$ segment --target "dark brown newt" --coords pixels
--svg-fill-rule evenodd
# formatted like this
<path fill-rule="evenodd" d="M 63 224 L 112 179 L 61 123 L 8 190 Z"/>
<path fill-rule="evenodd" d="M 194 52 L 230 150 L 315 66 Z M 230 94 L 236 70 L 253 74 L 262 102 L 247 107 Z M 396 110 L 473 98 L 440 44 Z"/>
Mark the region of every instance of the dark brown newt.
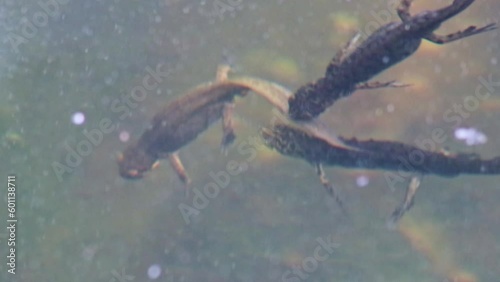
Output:
<path fill-rule="evenodd" d="M 402 0 L 398 8 L 398 14 L 402 21 L 389 23 L 379 28 L 358 46 L 354 46 L 356 40 L 351 41 L 345 48 L 337 53 L 328 66 L 324 77 L 313 83 L 308 84 L 298 89 L 289 101 L 289 114 L 292 120 L 309 120 L 318 116 L 339 99 L 352 94 L 358 84 L 364 83 L 376 75 L 407 58 L 417 50 L 423 39 L 439 44 L 444 44 L 497 28 L 495 24 L 491 24 L 478 28 L 472 25 L 461 31 L 442 36 L 434 33 L 443 22 L 463 11 L 476 0 L 455 0 L 450 6 L 434 11 L 425 11 L 413 16 L 408 13 L 413 0 Z M 388 87 L 392 83 L 386 83 Z M 384 83 L 375 83 L 380 85 Z"/>
<path fill-rule="evenodd" d="M 335 146 L 328 141 L 296 126 L 277 124 L 272 129 L 264 128 L 261 132 L 266 144 L 270 147 L 285 155 L 301 158 L 313 164 L 323 164 L 331 166 L 339 166 L 347 168 L 395 170 L 425 174 L 433 174 L 445 177 L 453 177 L 462 174 L 500 174 L 500 157 L 487 160 L 480 159 L 477 154 L 455 154 L 427 151 L 414 146 L 398 142 L 373 140 L 361 141 L 362 140 L 341 138 L 343 142 L 356 149 Z M 413 161 L 416 157 L 419 161 Z"/>
<path fill-rule="evenodd" d="M 455 154 L 427 151 L 417 147 L 398 142 L 373 140 L 362 141 L 355 139 L 341 138 L 343 142 L 354 149 L 336 146 L 315 133 L 300 127 L 282 124 L 278 124 L 271 128 L 262 128 L 261 133 L 266 145 L 284 155 L 303 159 L 315 166 L 325 188 L 340 202 L 335 192 L 324 175 L 322 165 L 335 166 L 358 169 L 371 169 L 408 172 L 420 175 L 433 174 L 446 177 L 453 177 L 462 174 L 472 174 L 487 175 L 500 174 L 500 157 L 487 160 L 480 159 L 476 154 Z M 412 200 L 418 185 L 414 183 L 408 187 L 410 192 L 401 207 L 392 215 L 396 219 L 412 206 Z"/>
<path fill-rule="evenodd" d="M 146 130 L 137 142 L 128 146 L 118 159 L 119 171 L 121 176 L 128 179 L 135 179 L 142 178 L 146 172 L 157 166 L 159 159 L 168 157 L 171 164 L 182 181 L 187 184 L 190 180 L 176 152 L 182 147 L 187 145 L 219 119 L 223 119 L 223 135 L 221 147 L 225 148 L 232 143 L 235 137 L 232 122 L 232 111 L 235 96 L 243 96 L 250 90 L 266 99 L 283 113 L 287 112 L 287 100 L 291 94 L 288 90 L 276 84 L 255 78 L 249 77 L 242 77 L 231 79 L 226 78 L 229 68 L 224 65 L 219 68 L 216 82 L 203 84 L 167 104 L 153 118 L 151 127 Z"/>

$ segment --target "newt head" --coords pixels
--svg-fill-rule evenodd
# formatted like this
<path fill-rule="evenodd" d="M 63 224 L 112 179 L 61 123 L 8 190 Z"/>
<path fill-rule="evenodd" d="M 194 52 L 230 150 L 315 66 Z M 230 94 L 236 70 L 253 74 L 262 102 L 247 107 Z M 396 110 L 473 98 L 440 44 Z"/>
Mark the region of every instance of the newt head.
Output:
<path fill-rule="evenodd" d="M 157 158 L 153 156 L 148 152 L 141 147 L 136 144 L 134 144 L 125 149 L 125 151 L 118 156 L 117 161 L 119 168 L 119 172 L 121 177 L 128 179 L 138 179 L 143 178 L 144 174 L 158 166 L 158 162 Z"/>

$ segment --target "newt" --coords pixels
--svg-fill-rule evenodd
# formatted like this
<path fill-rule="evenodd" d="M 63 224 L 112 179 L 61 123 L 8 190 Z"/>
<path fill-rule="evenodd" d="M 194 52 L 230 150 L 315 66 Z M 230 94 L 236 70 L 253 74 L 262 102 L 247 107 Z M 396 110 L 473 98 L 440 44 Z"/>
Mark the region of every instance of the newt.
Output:
<path fill-rule="evenodd" d="M 414 0 L 401 0 L 397 10 L 401 21 L 389 23 L 381 27 L 356 47 L 357 36 L 335 55 L 329 64 L 326 71 L 325 76 L 315 82 L 306 84 L 296 91 L 289 101 L 289 114 L 292 120 L 310 120 L 316 118 L 339 99 L 351 95 L 356 89 L 358 84 L 364 84 L 364 87 L 381 86 L 396 86 L 394 82 L 382 83 L 376 82 L 372 84 L 367 81 L 376 75 L 407 58 L 415 53 L 424 39 L 437 44 L 445 44 L 474 35 L 496 29 L 496 24 L 492 23 L 482 27 L 470 26 L 463 30 L 446 35 L 438 35 L 434 33 L 442 23 L 463 11 L 476 0 L 454 0 L 451 5 L 434 11 L 425 11 L 412 16 L 409 11 L 411 5 Z"/>
<path fill-rule="evenodd" d="M 396 171 L 402 171 L 423 176 L 430 174 L 438 175 L 444 177 L 453 177 L 463 174 L 470 174 L 487 175 L 500 174 L 500 157 L 483 160 L 476 154 L 469 154 L 461 153 L 455 154 L 422 150 L 417 147 L 398 142 L 390 141 L 349 139 L 340 137 L 344 143 L 355 149 L 338 147 L 319 135 L 311 131 L 295 125 L 283 124 L 277 124 L 270 128 L 263 128 L 261 132 L 265 145 L 284 155 L 302 159 L 313 165 L 316 169 L 323 185 L 332 196 L 341 204 L 337 194 L 326 178 L 323 169 L 322 165 L 335 166 L 354 169 L 366 169 Z M 403 204 L 393 214 L 393 220 L 397 220 L 407 210 L 411 207 L 413 198 L 420 183 L 413 179 L 410 184 Z"/>
<path fill-rule="evenodd" d="M 160 158 L 168 158 L 172 166 L 183 183 L 188 184 L 190 180 L 178 155 L 177 151 L 191 142 L 218 120 L 222 119 L 223 131 L 221 146 L 224 151 L 235 139 L 232 118 L 235 96 L 245 96 L 250 90 L 263 97 L 283 113 L 287 111 L 287 100 L 291 94 L 288 90 L 276 84 L 253 77 L 242 77 L 228 78 L 229 66 L 219 66 L 216 81 L 203 84 L 180 96 L 167 104 L 156 113 L 149 128 L 143 133 L 137 142 L 131 144 L 118 157 L 119 172 L 122 177 L 128 179 L 138 179 L 143 177 L 145 173 L 158 166 Z"/>

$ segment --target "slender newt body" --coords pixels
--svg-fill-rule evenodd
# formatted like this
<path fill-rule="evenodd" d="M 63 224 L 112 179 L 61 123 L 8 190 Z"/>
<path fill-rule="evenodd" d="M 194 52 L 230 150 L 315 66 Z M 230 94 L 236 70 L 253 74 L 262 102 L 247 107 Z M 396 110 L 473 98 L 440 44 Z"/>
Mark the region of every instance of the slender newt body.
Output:
<path fill-rule="evenodd" d="M 128 147 L 118 161 L 119 165 L 120 175 L 125 178 L 142 178 L 144 173 L 150 170 L 159 159 L 175 152 L 195 139 L 199 134 L 203 132 L 215 122 L 222 118 L 225 106 L 227 102 L 231 103 L 235 96 L 244 94 L 248 89 L 240 86 L 222 83 L 216 83 L 209 85 L 203 85 L 169 103 L 154 116 L 151 127 L 146 130 L 137 142 Z"/>
<path fill-rule="evenodd" d="M 278 124 L 271 128 L 263 128 L 261 133 L 266 145 L 284 155 L 304 159 L 315 167 L 321 182 L 329 194 L 333 196 L 339 205 L 344 210 L 343 204 L 334 188 L 329 182 L 325 175 L 322 165 L 338 166 L 346 168 L 403 171 L 418 175 L 413 177 L 408 185 L 406 194 L 402 202 L 394 211 L 388 221 L 388 226 L 391 227 L 412 207 L 415 195 L 420 183 L 421 175 L 433 174 L 445 177 L 453 177 L 462 174 L 470 174 L 487 175 L 500 174 L 500 156 L 487 160 L 480 159 L 476 154 L 459 154 L 453 155 L 422 150 L 416 147 L 397 142 L 372 140 L 364 141 L 353 139 L 345 139 L 341 140 L 354 149 L 335 146 L 317 134 L 306 129 L 283 124 Z"/>
<path fill-rule="evenodd" d="M 347 149 L 333 146 L 328 142 L 298 128 L 281 124 L 269 129 L 263 129 L 262 134 L 267 146 L 278 151 L 282 154 L 303 159 L 312 164 L 321 164 L 349 168 L 391 170 L 397 170 L 423 174 L 433 174 L 446 177 L 452 177 L 461 174 L 500 174 L 500 157 L 484 161 L 474 154 L 463 154 L 451 155 L 438 152 L 426 151 L 413 146 L 398 142 L 369 140 L 361 141 L 354 139 L 342 139 L 346 144 L 359 150 Z"/>
<path fill-rule="evenodd" d="M 209 128 L 212 124 L 221 119 L 223 120 L 223 130 L 222 145 L 223 149 L 232 143 L 235 138 L 232 122 L 232 115 L 233 103 L 235 96 L 244 96 L 250 90 L 266 99 L 283 113 L 287 113 L 287 99 L 292 95 L 289 91 L 279 85 L 252 77 L 240 77 L 232 79 L 226 78 L 229 68 L 222 65 L 219 69 L 216 82 L 204 84 L 170 102 L 154 116 L 151 127 L 146 130 L 137 142 L 128 146 L 118 159 L 119 171 L 122 177 L 130 179 L 142 178 L 146 172 L 155 167 L 159 159 L 168 157 L 171 164 L 183 182 L 188 183 L 189 179 L 179 158 L 176 151 L 193 141 L 200 134 Z"/>
<path fill-rule="evenodd" d="M 327 68 L 325 76 L 314 83 L 308 84 L 297 90 L 293 97 L 289 100 L 290 116 L 293 120 L 307 120 L 315 118 L 323 112 L 337 100 L 353 93 L 359 83 L 365 82 L 381 72 L 402 61 L 417 51 L 423 39 L 439 44 L 444 44 L 470 36 L 495 29 L 495 23 L 479 28 L 471 26 L 462 31 L 443 36 L 432 33 L 445 21 L 461 12 L 471 5 L 475 0 L 455 0 L 450 6 L 434 11 L 425 11 L 413 16 L 408 13 L 412 0 L 402 0 L 398 8 L 398 14 L 402 21 L 388 23 L 377 30 L 358 46 L 353 48 L 354 43 L 350 44 L 336 55 Z"/>

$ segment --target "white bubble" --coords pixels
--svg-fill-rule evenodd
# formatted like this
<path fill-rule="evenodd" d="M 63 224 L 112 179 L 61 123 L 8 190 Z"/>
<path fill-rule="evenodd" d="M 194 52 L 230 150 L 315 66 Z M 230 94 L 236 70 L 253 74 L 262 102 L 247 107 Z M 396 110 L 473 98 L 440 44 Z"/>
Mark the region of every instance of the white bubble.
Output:
<path fill-rule="evenodd" d="M 468 128 L 457 128 L 454 133 L 456 139 L 460 140 L 464 140 L 470 136 L 470 129 Z"/>
<path fill-rule="evenodd" d="M 156 264 L 154 264 L 150 266 L 147 271 L 148 278 L 154 280 L 160 277 L 162 271 L 160 265 Z"/>
<path fill-rule="evenodd" d="M 486 135 L 482 132 L 474 128 L 459 128 L 455 130 L 454 134 L 456 139 L 461 140 L 462 140 L 469 146 L 485 144 L 486 143 L 488 139 Z"/>
<path fill-rule="evenodd" d="M 119 135 L 119 140 L 122 142 L 127 142 L 130 138 L 130 133 L 127 131 L 121 131 Z"/>
<path fill-rule="evenodd" d="M 362 176 L 358 176 L 356 180 L 356 183 L 358 187 L 364 187 L 368 185 L 370 180 L 369 181 L 369 177 L 365 175 L 360 175 Z"/>
<path fill-rule="evenodd" d="M 72 120 L 73 124 L 80 125 L 84 123 L 85 121 L 85 116 L 84 114 L 80 112 L 77 112 L 72 115 Z"/>

